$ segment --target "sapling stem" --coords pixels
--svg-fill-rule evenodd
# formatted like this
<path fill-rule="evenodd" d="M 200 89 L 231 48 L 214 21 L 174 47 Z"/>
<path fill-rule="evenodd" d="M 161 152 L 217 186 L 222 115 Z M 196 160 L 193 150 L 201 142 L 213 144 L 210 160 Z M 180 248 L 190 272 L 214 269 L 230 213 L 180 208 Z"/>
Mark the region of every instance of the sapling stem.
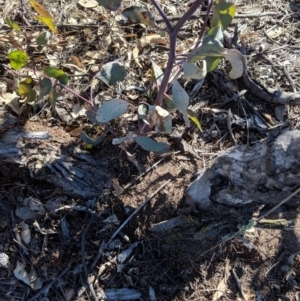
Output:
<path fill-rule="evenodd" d="M 203 4 L 204 0 L 196 0 L 191 6 L 187 12 L 179 19 L 175 26 L 170 28 L 169 30 L 170 46 L 169 52 L 169 56 L 166 68 L 164 72 L 163 79 L 160 87 L 158 91 L 157 96 L 155 103 L 155 105 L 160 106 L 161 106 L 162 100 L 166 91 L 174 62 L 175 62 L 176 54 L 176 48 L 177 36 L 179 31 L 183 26 L 186 21 L 192 16 L 199 7 Z M 155 3 L 157 4 L 155 0 L 151 0 L 160 13 L 163 19 L 165 20 L 164 16 L 165 16 L 164 12 L 162 11 L 160 7 L 155 5 Z M 160 8 L 158 10 L 157 6 Z M 168 20 L 168 23 L 166 22 L 167 25 L 169 22 Z"/>

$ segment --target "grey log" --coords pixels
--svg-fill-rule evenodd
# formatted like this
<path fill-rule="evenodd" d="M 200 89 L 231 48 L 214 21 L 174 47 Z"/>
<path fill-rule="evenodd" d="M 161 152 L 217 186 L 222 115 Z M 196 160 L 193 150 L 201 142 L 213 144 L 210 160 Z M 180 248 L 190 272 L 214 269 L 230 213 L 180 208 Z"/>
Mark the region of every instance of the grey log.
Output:
<path fill-rule="evenodd" d="M 210 168 L 201 171 L 198 177 L 187 190 L 186 195 L 186 208 L 182 211 L 187 212 L 196 211 L 199 209 L 212 209 L 219 204 L 231 206 L 244 206 L 250 204 L 276 204 L 288 196 L 296 187 L 300 185 L 300 130 L 293 130 L 291 131 L 284 131 L 279 134 L 271 133 L 267 139 L 248 148 L 245 146 L 240 146 L 230 149 L 221 156 L 217 158 Z M 300 202 L 295 196 L 290 202 Z"/>

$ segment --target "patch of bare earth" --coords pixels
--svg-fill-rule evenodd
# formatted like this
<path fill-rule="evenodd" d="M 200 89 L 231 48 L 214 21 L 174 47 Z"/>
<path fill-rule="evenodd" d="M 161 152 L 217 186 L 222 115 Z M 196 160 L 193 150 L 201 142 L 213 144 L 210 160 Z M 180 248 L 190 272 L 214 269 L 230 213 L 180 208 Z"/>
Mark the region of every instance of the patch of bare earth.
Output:
<path fill-rule="evenodd" d="M 119 148 L 111 144 L 112 136 L 108 135 L 101 145 L 88 152 L 96 162 L 106 161 L 106 171 L 115 183 L 114 187 L 93 198 L 76 198 L 64 193 L 57 184 L 32 178 L 33 170 L 7 162 L 1 162 L 0 171 L 0 301 L 39 300 L 152 300 L 165 301 L 201 300 L 299 300 L 300 266 L 300 219 L 298 207 L 288 202 L 267 218 L 280 222 L 260 225 L 245 232 L 243 236 L 227 239 L 242 225 L 246 225 L 251 218 L 271 208 L 254 206 L 234 208 L 223 206 L 221 212 L 205 211 L 180 217 L 177 210 L 184 206 L 185 192 L 198 171 L 209 167 L 214 160 L 232 146 L 254 143 L 267 137 L 272 128 L 299 128 L 299 107 L 265 102 L 250 92 L 240 93 L 246 88 L 242 80 L 229 80 L 227 63 L 223 62 L 219 69 L 208 75 L 198 92 L 196 80 L 179 80 L 192 97 L 192 108 L 199 116 L 203 132 L 194 127 L 187 132 L 180 114 L 173 113 L 174 134 L 170 137 L 157 137 L 171 145 L 172 153 L 162 156 L 157 156 L 130 145 L 129 150 L 147 170 L 142 176 Z M 156 31 L 137 25 L 129 25 L 97 5 L 88 7 L 71 0 L 55 1 L 44 0 L 43 4 L 55 17 L 59 32 L 48 48 L 28 47 L 39 73 L 43 64 L 49 64 L 64 69 L 70 76 L 69 88 L 84 97 L 92 95 L 96 105 L 113 98 L 119 97 L 135 103 L 148 100 L 147 88 L 152 79 L 151 57 L 164 69 L 168 55 L 168 39 L 160 39 L 154 42 L 148 37 Z M 246 56 L 250 77 L 262 86 L 295 93 L 300 90 L 299 32 L 300 4 L 295 1 L 257 1 L 237 0 L 237 13 L 248 15 L 235 19 L 228 30 L 231 47 L 236 47 Z M 24 105 L 20 116 L 10 107 L 11 114 L 17 118 L 17 126 L 27 131 L 48 131 L 52 138 L 31 146 L 45 150 L 52 145 L 75 145 L 86 152 L 85 146 L 79 136 L 83 129 L 94 138 L 106 131 L 102 125 L 93 125 L 85 115 L 87 104 L 62 88 L 58 93 L 57 108 L 54 114 L 47 99 L 35 105 Z M 129 74 L 122 86 L 112 90 L 100 81 L 92 81 L 93 76 L 100 70 L 102 65 L 118 58 L 125 64 Z M 10 30 L 1 18 L 0 44 L 1 75 L 8 89 L 0 95 L 4 108 L 12 88 L 8 85 L 15 75 L 7 69 L 7 53 L 13 45 L 6 41 Z M 181 52 L 196 39 L 199 28 L 199 17 L 193 17 L 179 34 L 177 51 Z M 174 23 L 192 2 L 159 0 L 161 6 Z M 20 1 L 0 1 L 0 12 L 21 24 Z M 43 29 L 36 21 L 27 1 L 23 1 L 25 7 L 25 23 L 28 33 L 36 37 Z M 120 119 L 112 124 L 119 137 L 137 129 L 137 122 Z M 151 3 L 127 0 L 122 2 L 122 9 L 132 5 L 145 5 L 156 15 L 159 26 L 164 25 Z M 156 230 L 169 220 L 178 221 L 179 225 L 169 230 Z M 12 42 L 24 44 L 25 40 L 20 35 Z M 145 200 L 145 205 L 135 214 L 130 217 Z M 34 74 L 29 67 L 23 75 Z M 118 228 L 128 219 L 125 226 Z"/>

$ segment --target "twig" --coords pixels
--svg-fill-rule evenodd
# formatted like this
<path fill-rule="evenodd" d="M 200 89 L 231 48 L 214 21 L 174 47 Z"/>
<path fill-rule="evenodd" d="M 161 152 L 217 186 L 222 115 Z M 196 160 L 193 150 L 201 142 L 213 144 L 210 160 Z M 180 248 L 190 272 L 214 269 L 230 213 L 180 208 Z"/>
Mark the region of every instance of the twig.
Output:
<path fill-rule="evenodd" d="M 231 97 L 226 99 L 219 104 L 219 107 L 223 107 L 224 106 L 228 103 L 232 101 L 237 99 L 242 96 L 246 93 L 247 93 L 247 90 L 243 90 L 235 94 Z"/>
<path fill-rule="evenodd" d="M 156 194 L 168 184 L 171 180 L 169 179 L 156 190 L 150 197 L 146 198 L 146 200 L 130 215 L 122 224 L 115 232 L 112 236 L 108 242 L 108 245 L 116 236 L 124 227 L 132 218 L 135 215 L 153 198 Z"/>
<path fill-rule="evenodd" d="M 276 104 L 283 104 L 296 105 L 300 105 L 300 93 L 296 93 L 288 92 L 272 89 L 270 89 L 264 88 L 253 82 L 246 71 L 245 71 L 242 78 L 243 82 L 246 87 L 252 94 L 258 98 L 271 103 Z"/>
<path fill-rule="evenodd" d="M 285 66 L 283 64 L 283 71 L 289 82 L 292 89 L 294 93 L 297 93 L 297 89 L 296 89 L 292 79 Z"/>
<path fill-rule="evenodd" d="M 89 220 L 89 221 L 84 230 L 82 234 L 81 245 L 81 252 L 82 262 L 84 273 L 87 280 L 88 278 L 88 271 L 86 262 L 85 257 L 85 241 L 87 233 L 90 227 L 94 221 L 93 215 Z"/>
<path fill-rule="evenodd" d="M 241 100 L 241 105 L 245 118 L 247 130 L 247 147 L 249 147 L 250 143 L 250 137 L 249 126 L 249 122 L 247 116 L 246 111 L 244 107 L 243 103 Z"/>
<path fill-rule="evenodd" d="M 243 299 L 247 301 L 248 300 L 243 290 L 240 282 L 237 275 L 236 274 L 235 270 L 233 268 L 231 271 L 234 279 L 236 283 L 238 289 Z"/>
<path fill-rule="evenodd" d="M 106 243 L 103 241 L 99 247 L 97 254 L 93 262 L 90 266 L 88 270 L 90 272 L 94 269 L 101 256 L 103 253 L 106 246 Z"/>
<path fill-rule="evenodd" d="M 141 174 L 133 181 L 128 184 L 123 188 L 122 193 L 134 184 L 141 178 L 144 176 L 155 167 L 160 163 L 166 158 L 170 156 L 170 155 L 174 155 L 180 153 L 180 151 L 176 151 L 178 152 L 170 153 L 169 153 L 165 155 L 159 160 L 145 171 L 145 172 Z"/>
<path fill-rule="evenodd" d="M 231 137 L 236 147 L 237 143 L 233 133 L 231 125 L 232 121 L 232 116 L 233 116 L 230 108 L 228 109 L 227 120 L 227 127 Z"/>
<path fill-rule="evenodd" d="M 55 278 L 48 284 L 45 286 L 37 293 L 32 297 L 26 300 L 28 301 L 32 301 L 36 300 L 39 296 L 48 291 L 55 282 L 59 280 L 68 272 L 71 267 L 71 265 L 68 265 L 61 273 L 60 275 L 59 275 Z"/>
<path fill-rule="evenodd" d="M 278 45 L 285 46 L 283 45 L 287 45 L 288 44 L 285 44 L 278 42 L 274 40 L 269 36 L 268 35 L 266 31 L 265 30 L 264 28 L 263 31 L 266 37 L 272 42 Z M 288 46 L 289 48 L 300 49 L 300 46 L 288 45 Z"/>
<path fill-rule="evenodd" d="M 293 197 L 300 192 L 300 186 L 297 190 L 292 193 L 286 198 L 279 203 L 274 207 L 266 213 L 262 215 L 262 216 L 257 219 L 257 221 L 259 221 L 267 216 L 273 212 L 279 207 L 285 203 Z"/>

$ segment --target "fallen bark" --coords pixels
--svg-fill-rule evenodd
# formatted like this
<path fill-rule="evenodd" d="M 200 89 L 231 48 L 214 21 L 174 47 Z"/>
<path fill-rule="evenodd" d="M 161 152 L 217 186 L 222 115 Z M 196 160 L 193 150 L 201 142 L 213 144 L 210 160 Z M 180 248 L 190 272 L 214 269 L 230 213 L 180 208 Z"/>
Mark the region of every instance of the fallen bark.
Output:
<path fill-rule="evenodd" d="M 18 166 L 28 168 L 32 178 L 47 182 L 61 188 L 63 192 L 72 197 L 78 197 L 87 199 L 101 196 L 103 192 L 110 184 L 110 178 L 108 174 L 108 170 L 109 163 L 105 159 L 101 160 L 96 160 L 87 152 L 81 149 L 77 146 L 69 135 L 62 137 L 61 133 L 56 133 L 55 130 L 39 132 L 30 132 L 23 129 L 22 127 L 14 125 L 15 119 L 8 113 L 3 111 L 0 115 L 0 163 L 6 162 L 17 164 Z"/>
<path fill-rule="evenodd" d="M 250 204 L 277 204 L 282 200 L 291 194 L 300 183 L 300 154 L 299 150 L 300 142 L 300 130 L 294 130 L 292 131 L 284 131 L 275 137 L 271 133 L 267 139 L 248 148 L 245 146 L 240 146 L 230 149 L 216 160 L 210 168 L 202 171 L 198 177 L 187 190 L 186 195 L 186 207 L 182 212 L 191 212 L 200 209 L 213 209 L 217 204 L 221 204 L 231 206 L 244 206 Z M 299 201 L 296 196 L 288 202 L 295 202 Z"/>

